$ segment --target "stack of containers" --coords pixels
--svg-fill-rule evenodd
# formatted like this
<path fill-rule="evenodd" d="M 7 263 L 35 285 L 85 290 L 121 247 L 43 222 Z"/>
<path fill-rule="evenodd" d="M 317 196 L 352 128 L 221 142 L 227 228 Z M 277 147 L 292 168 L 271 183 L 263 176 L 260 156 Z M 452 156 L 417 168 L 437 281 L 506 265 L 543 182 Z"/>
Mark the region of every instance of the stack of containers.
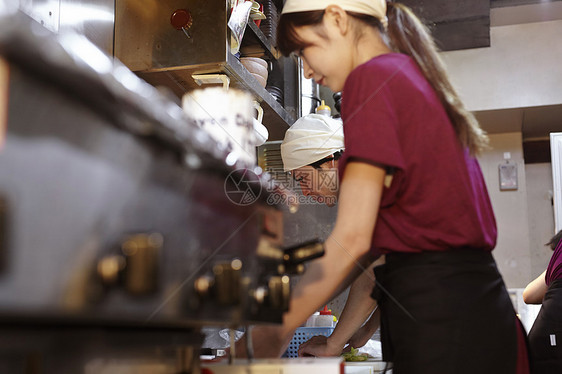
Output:
<path fill-rule="evenodd" d="M 278 20 L 278 11 L 272 0 L 261 0 L 259 1 L 263 6 L 263 12 L 267 18 L 260 23 L 260 29 L 268 39 L 275 42 L 276 36 L 276 31 Z"/>

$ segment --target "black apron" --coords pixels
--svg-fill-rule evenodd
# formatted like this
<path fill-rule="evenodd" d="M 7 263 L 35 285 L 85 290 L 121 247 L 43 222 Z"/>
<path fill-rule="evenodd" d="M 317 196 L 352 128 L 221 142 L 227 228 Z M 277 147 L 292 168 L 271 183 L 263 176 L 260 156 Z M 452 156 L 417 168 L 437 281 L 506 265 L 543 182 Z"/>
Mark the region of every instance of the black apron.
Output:
<path fill-rule="evenodd" d="M 381 309 L 381 335 L 383 359 L 393 363 L 393 374 L 414 374 L 429 373 L 434 374 L 515 373 L 517 356 L 516 316 L 510 298 L 491 254 L 485 251 L 460 249 L 441 252 L 426 252 L 417 254 L 397 253 L 386 254 L 386 264 L 375 268 L 376 285 L 373 294 Z"/>
<path fill-rule="evenodd" d="M 537 374 L 562 373 L 562 279 L 558 279 L 551 283 L 544 297 L 540 311 L 528 335 L 529 343 L 532 373 Z"/>

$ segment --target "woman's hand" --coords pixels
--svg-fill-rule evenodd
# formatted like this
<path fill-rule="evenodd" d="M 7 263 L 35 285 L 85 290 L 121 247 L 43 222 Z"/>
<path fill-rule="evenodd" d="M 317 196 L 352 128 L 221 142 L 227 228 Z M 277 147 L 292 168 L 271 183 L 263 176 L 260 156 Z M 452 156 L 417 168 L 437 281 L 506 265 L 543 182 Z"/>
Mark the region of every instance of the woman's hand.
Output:
<path fill-rule="evenodd" d="M 370 339 L 379 327 L 380 325 L 380 309 L 377 307 L 370 317 L 368 321 L 353 334 L 353 336 L 349 339 L 348 344 L 349 344 L 343 352 L 350 351 L 351 347 L 355 348 L 359 348 L 364 346 Z"/>
<path fill-rule="evenodd" d="M 282 326 L 269 326 L 264 325 L 260 326 L 256 326 L 250 329 L 252 336 L 253 358 L 279 358 L 286 350 L 293 336 L 293 332 L 287 333 Z M 247 358 L 247 332 L 235 343 L 235 357 L 240 358 Z"/>
<path fill-rule="evenodd" d="M 348 345 L 344 351 L 345 352 L 350 351 L 352 347 L 355 348 L 360 348 L 364 346 L 370 339 L 373 335 L 366 332 L 367 328 L 362 327 L 351 337 L 348 343 Z"/>
<path fill-rule="evenodd" d="M 314 336 L 306 342 L 300 345 L 298 352 L 298 356 L 309 356 L 322 357 L 339 356 L 342 351 L 342 347 L 338 345 L 333 346 L 333 342 L 330 342 L 329 338 L 325 336 Z"/>
<path fill-rule="evenodd" d="M 382 194 L 384 178 L 387 172 L 383 168 L 360 162 L 349 162 L 345 169 L 345 179 L 341 182 L 337 220 L 333 232 L 325 242 L 325 255 L 311 262 L 292 292 L 289 311 L 283 315 L 283 324 L 279 327 L 255 327 L 252 334 L 255 357 L 279 357 L 290 342 L 294 332 L 312 314 L 351 283 L 357 275 L 358 264 L 368 256 Z M 365 308 L 356 322 L 351 323 L 352 328 L 340 337 L 331 337 L 334 345 L 337 340 L 339 347 L 334 347 L 327 341 L 326 348 L 318 349 L 325 351 L 315 353 L 317 349 L 305 348 L 302 353 L 325 355 L 339 355 L 344 344 L 355 331 L 368 317 L 368 313 L 374 309 L 374 301 L 367 298 L 358 304 Z M 239 348 L 237 355 L 246 356 L 243 338 L 235 347 Z"/>

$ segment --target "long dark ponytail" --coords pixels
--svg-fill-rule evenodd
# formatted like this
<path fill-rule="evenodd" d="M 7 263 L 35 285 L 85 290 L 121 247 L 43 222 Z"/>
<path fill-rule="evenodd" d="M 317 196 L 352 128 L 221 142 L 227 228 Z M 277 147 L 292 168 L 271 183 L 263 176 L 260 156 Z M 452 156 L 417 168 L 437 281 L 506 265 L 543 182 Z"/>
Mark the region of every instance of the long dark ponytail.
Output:
<path fill-rule="evenodd" d="M 467 147 L 472 155 L 478 154 L 488 146 L 488 137 L 480 127 L 473 114 L 466 109 L 449 79 L 435 43 L 428 30 L 413 12 L 407 7 L 402 4 L 387 2 L 387 9 L 388 24 L 387 33 L 391 48 L 398 52 L 411 56 L 416 62 L 429 82 L 436 92 L 452 123 L 458 138 L 462 145 Z"/>

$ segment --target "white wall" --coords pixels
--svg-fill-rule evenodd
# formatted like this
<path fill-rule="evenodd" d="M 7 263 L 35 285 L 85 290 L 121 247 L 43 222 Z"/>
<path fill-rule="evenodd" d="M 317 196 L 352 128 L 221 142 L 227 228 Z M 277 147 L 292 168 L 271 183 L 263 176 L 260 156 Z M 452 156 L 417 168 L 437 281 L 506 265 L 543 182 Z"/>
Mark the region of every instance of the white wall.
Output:
<path fill-rule="evenodd" d="M 525 166 L 527 181 L 527 198 L 528 210 L 531 274 L 533 279 L 545 270 L 552 255 L 552 250 L 544 245 L 553 235 L 555 231 L 554 224 L 554 212 L 552 202 L 552 193 L 553 187 L 551 163 L 542 163 L 538 164 L 529 164 Z"/>
<path fill-rule="evenodd" d="M 441 53 L 453 81 L 469 110 L 476 111 L 548 105 L 556 105 L 562 103 L 562 43 L 560 39 L 562 32 L 562 20 L 557 21 L 540 22 L 491 28 L 491 47 L 447 52 Z"/>
<path fill-rule="evenodd" d="M 482 111 L 562 104 L 562 44 L 559 39 L 562 34 L 562 20 L 548 21 L 491 27 L 491 47 L 447 52 L 441 53 L 452 81 L 470 111 Z M 552 178 L 549 164 L 524 165 L 521 131 L 490 135 L 492 149 L 481 156 L 480 160 L 496 216 L 498 227 L 498 242 L 493 254 L 509 288 L 522 288 L 544 270 L 551 253 L 543 245 L 554 232 L 553 212 L 548 193 L 552 188 Z M 499 191 L 498 165 L 503 162 L 503 152 L 510 152 L 512 159 L 518 164 L 519 189 L 515 191 Z M 514 123 L 512 128 L 521 129 L 520 125 Z"/>
<path fill-rule="evenodd" d="M 504 134 L 491 134 L 490 139 L 492 149 L 484 153 L 479 159 L 495 214 L 498 228 L 498 240 L 496 248 L 492 252 L 508 288 L 518 288 L 525 287 L 531 277 L 531 257 L 529 242 L 526 173 L 524 165 L 521 133 L 508 133 Z M 511 152 L 511 161 L 516 163 L 518 167 L 518 189 L 514 191 L 499 191 L 499 175 L 498 166 L 504 162 L 504 152 Z"/>

